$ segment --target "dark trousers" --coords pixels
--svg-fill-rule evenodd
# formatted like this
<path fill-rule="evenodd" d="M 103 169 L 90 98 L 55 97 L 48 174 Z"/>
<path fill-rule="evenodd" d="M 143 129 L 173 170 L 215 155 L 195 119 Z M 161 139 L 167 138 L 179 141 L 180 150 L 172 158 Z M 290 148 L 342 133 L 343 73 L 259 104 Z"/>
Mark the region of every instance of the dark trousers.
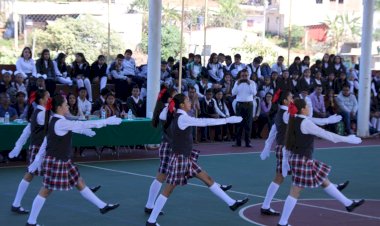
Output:
<path fill-rule="evenodd" d="M 56 81 L 53 79 L 46 79 L 45 82 L 46 89 L 50 94 L 50 96 L 54 96 L 56 88 Z"/>
<path fill-rule="evenodd" d="M 115 92 L 116 98 L 123 100 L 121 101 L 126 101 L 129 96 L 131 96 L 132 86 L 133 88 L 134 84 L 133 81 L 130 85 L 126 80 L 119 79 L 115 79 L 114 81 L 115 87 Z"/>
<path fill-rule="evenodd" d="M 241 116 L 243 119 L 241 123 L 237 124 L 236 144 L 241 146 L 241 142 L 242 136 L 244 131 L 245 144 L 247 145 L 250 144 L 250 137 L 252 124 L 253 116 L 253 102 L 238 102 L 236 108 L 236 114 L 237 116 Z"/>

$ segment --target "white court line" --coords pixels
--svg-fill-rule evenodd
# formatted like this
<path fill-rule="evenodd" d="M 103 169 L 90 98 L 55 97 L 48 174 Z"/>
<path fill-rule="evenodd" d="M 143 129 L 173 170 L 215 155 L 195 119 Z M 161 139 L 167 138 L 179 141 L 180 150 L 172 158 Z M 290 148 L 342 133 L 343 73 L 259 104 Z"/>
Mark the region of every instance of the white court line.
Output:
<path fill-rule="evenodd" d="M 350 212 L 324 207 L 314 205 L 299 203 L 296 204 L 298 205 L 310 207 L 327 210 L 336 212 L 346 214 L 368 218 L 380 220 L 380 217 L 373 216 L 369 215 L 361 214 Z M 126 171 L 121 170 L 117 170 L 101 167 L 83 164 L 76 164 L 85 167 L 108 171 L 131 175 L 154 179 L 155 177 L 156 176 L 152 176 L 143 174 L 134 173 Z M 249 193 L 242 192 L 231 190 L 227 192 L 245 195 L 255 197 L 261 198 L 265 199 L 265 196 L 262 196 Z M 191 183 L 187 183 L 190 185 L 198 187 L 207 188 L 209 188 L 207 186 Z M 284 202 L 286 200 L 276 199 L 275 198 L 272 200 Z"/>
<path fill-rule="evenodd" d="M 268 226 L 252 220 L 248 218 L 244 215 L 244 211 L 248 208 L 258 206 L 263 204 L 261 203 L 256 203 L 258 204 L 249 205 L 242 208 L 239 212 L 239 216 L 248 222 L 255 224 L 259 226 Z M 333 209 L 317 206 L 299 203 L 297 201 L 297 205 L 301 205 L 310 207 L 317 208 L 334 211 L 335 212 L 340 212 L 335 209 Z M 380 218 L 378 217 L 371 216 L 360 214 L 358 214 L 346 212 L 343 211 L 343 213 L 348 214 L 350 214 L 366 218 L 372 218 L 378 220 L 380 220 Z M 334 199 L 319 199 L 315 198 L 317 199 L 299 199 L 297 200 L 301 202 L 304 201 L 315 201 L 313 200 L 322 201 L 320 200 L 324 201 L 325 200 L 330 201 Z M 377 199 L 366 199 L 366 201 L 380 201 Z M 278 201 L 274 201 L 271 203 L 280 202 L 284 202 L 281 200 L 276 200 Z"/>
<path fill-rule="evenodd" d="M 119 162 L 138 161 L 153 160 L 160 159 L 157 157 L 150 157 L 152 158 L 147 158 L 127 159 L 105 160 L 84 161 L 75 162 L 76 164 L 85 163 L 95 163 L 114 162 Z M 238 155 L 257 154 L 261 154 L 261 152 L 260 151 L 256 151 L 254 152 L 246 152 L 230 153 L 210 154 L 200 154 L 200 156 L 204 157 L 223 156 Z M 314 150 L 319 150 L 338 149 L 346 149 L 365 148 L 376 147 L 380 147 L 380 145 L 368 145 L 364 146 L 359 146 L 339 147 L 315 148 L 317 149 Z M 25 167 L 25 165 L 20 165 L 22 166 L 4 166 L 0 167 L 0 171 L 1 169 L 16 168 Z M 272 154 L 275 151 L 271 151 Z"/>

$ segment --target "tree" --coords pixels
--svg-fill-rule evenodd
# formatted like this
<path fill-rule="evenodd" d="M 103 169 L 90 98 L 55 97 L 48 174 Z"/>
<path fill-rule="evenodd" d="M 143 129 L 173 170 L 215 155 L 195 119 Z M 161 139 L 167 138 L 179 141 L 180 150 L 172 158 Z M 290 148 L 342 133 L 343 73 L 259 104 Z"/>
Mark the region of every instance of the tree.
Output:
<path fill-rule="evenodd" d="M 349 17 L 348 14 L 344 14 L 346 15 L 338 15 L 333 18 L 328 17 L 327 21 L 326 19 L 326 24 L 327 24 L 329 28 L 328 33 L 328 40 L 329 44 L 335 48 L 335 52 L 339 52 L 339 45 L 345 42 L 352 41 L 357 41 L 360 36 L 360 17 Z"/>
<path fill-rule="evenodd" d="M 166 59 L 170 56 L 176 57 L 179 55 L 180 51 L 180 32 L 179 28 L 173 25 L 163 25 L 161 32 L 161 40 L 161 58 Z M 148 54 L 148 34 L 144 32 L 143 37 L 140 46 L 143 53 Z M 182 46 L 185 46 L 184 42 Z"/>
<path fill-rule="evenodd" d="M 107 55 L 108 47 L 108 34 L 106 26 L 92 17 L 90 16 L 82 16 L 76 19 L 69 17 L 64 17 L 55 21 L 47 26 L 45 30 L 37 30 L 36 39 L 37 37 L 37 48 L 38 52 L 43 49 L 46 48 L 56 52 L 63 52 L 69 55 L 71 55 L 77 52 L 83 52 L 90 63 L 95 60 L 99 54 Z M 112 57 L 119 53 L 124 46 L 122 43 L 121 38 L 115 33 L 111 32 L 110 48 L 111 52 L 110 53 Z"/>
<path fill-rule="evenodd" d="M 272 48 L 269 46 L 267 46 L 260 41 L 249 42 L 245 36 L 243 43 L 240 47 L 232 48 L 233 53 L 239 53 L 243 56 L 248 56 L 252 58 L 248 59 L 243 59 L 243 61 L 247 62 L 251 62 L 254 57 L 257 56 L 262 56 L 265 58 L 266 62 L 271 64 L 271 63 L 275 62 L 277 55 L 276 51 Z"/>
<path fill-rule="evenodd" d="M 128 11 L 133 12 L 134 12 L 138 10 L 143 12 L 147 12 L 149 9 L 149 0 L 134 0 L 134 2 L 132 2 L 130 6 L 130 10 Z"/>
<path fill-rule="evenodd" d="M 241 24 L 244 19 L 244 15 L 242 11 L 239 6 L 239 1 L 237 0 L 218 0 L 219 6 L 219 11 L 212 18 L 212 22 L 210 23 L 214 26 L 221 27 L 225 27 L 239 29 L 241 28 Z"/>

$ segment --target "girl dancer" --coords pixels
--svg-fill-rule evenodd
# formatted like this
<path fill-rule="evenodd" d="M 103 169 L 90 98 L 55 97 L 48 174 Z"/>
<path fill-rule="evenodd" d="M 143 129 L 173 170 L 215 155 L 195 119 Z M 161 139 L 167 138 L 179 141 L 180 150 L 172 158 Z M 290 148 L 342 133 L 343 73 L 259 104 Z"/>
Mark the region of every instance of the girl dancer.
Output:
<path fill-rule="evenodd" d="M 260 211 L 262 215 L 277 216 L 281 214 L 270 207 L 271 202 L 278 190 L 280 185 L 283 183 L 284 178 L 289 172 L 285 168 L 283 173 L 283 159 L 284 157 L 283 152 L 285 152 L 283 148 L 285 144 L 285 135 L 289 118 L 288 108 L 289 104 L 293 102 L 293 96 L 291 92 L 287 90 L 283 91 L 280 88 L 275 94 L 273 100 L 274 103 L 278 102 L 279 106 L 278 110 L 274 119 L 274 125 L 273 125 L 266 143 L 264 150 L 261 155 L 261 158 L 264 160 L 267 156 L 268 158 L 272 140 L 276 139 L 276 147 L 275 151 L 276 157 L 276 174 L 274 179 L 269 186 L 263 203 Z M 325 119 L 314 118 L 310 118 L 313 122 L 319 125 L 332 124 L 337 122 L 341 120 L 341 116 L 335 115 Z M 342 183 L 337 186 L 338 190 L 343 190 L 347 186 L 348 182 L 347 180 L 345 183 Z"/>
<path fill-rule="evenodd" d="M 194 153 L 193 148 L 192 126 L 205 126 L 222 125 L 228 123 L 238 123 L 242 121 L 242 118 L 235 116 L 223 119 L 214 119 L 194 118 L 187 115 L 187 113 L 191 108 L 191 104 L 187 96 L 181 94 L 177 94 L 170 103 L 168 109 L 167 120 L 164 126 L 168 131 L 171 142 L 172 152 L 169 159 L 169 163 L 168 174 L 166 180 L 166 185 L 163 192 L 157 199 L 152 212 L 146 224 L 148 226 L 157 226 L 156 220 L 167 200 L 169 196 L 173 191 L 177 185 L 187 185 L 187 180 L 195 176 L 206 184 L 212 192 L 228 204 L 230 209 L 234 211 L 247 202 L 248 198 L 241 200 L 234 200 L 226 194 L 212 178 L 204 171 L 199 166 L 196 161 L 198 153 Z M 174 108 L 177 109 L 175 113 Z"/>
<path fill-rule="evenodd" d="M 294 103 L 289 106 L 290 119 L 286 134 L 286 149 L 290 151 L 291 153 L 289 161 L 292 173 L 292 185 L 290 193 L 285 202 L 281 218 L 277 226 L 288 226 L 288 220 L 292 211 L 296 204 L 301 191 L 304 188 L 315 188 L 321 186 L 324 188 L 325 192 L 343 204 L 348 212 L 352 211 L 357 207 L 364 203 L 364 199 L 357 201 L 348 199 L 329 181 L 328 176 L 331 167 L 317 160 L 313 159 L 314 141 L 314 136 L 329 140 L 335 143 L 340 142 L 344 142 L 354 144 L 360 144 L 362 140 L 354 135 L 346 136 L 341 136 L 327 131 L 315 125 L 307 116 L 309 113 L 309 109 L 305 101 L 301 99 L 297 99 Z"/>
<path fill-rule="evenodd" d="M 85 121 L 68 121 L 64 116 L 68 111 L 67 99 L 60 95 L 56 95 L 52 101 L 52 110 L 54 114 L 47 124 L 47 116 L 44 124 L 48 125 L 47 131 L 47 135 L 43 142 L 41 147 L 34 161 L 29 167 L 29 172 L 34 172 L 43 163 L 42 170 L 45 172 L 43 180 L 43 186 L 33 202 L 32 209 L 26 224 L 27 226 L 36 225 L 37 218 L 42 208 L 47 197 L 55 190 L 71 190 L 74 186 L 80 191 L 81 195 L 99 208 L 102 214 L 106 213 L 111 210 L 117 208 L 120 204 L 106 204 L 95 195 L 86 185 L 84 181 L 80 176 L 78 169 L 71 161 L 72 153 L 72 147 L 71 143 L 72 131 L 77 130 L 103 127 L 107 125 L 117 125 L 121 123 L 121 118 L 111 117 L 103 120 Z"/>

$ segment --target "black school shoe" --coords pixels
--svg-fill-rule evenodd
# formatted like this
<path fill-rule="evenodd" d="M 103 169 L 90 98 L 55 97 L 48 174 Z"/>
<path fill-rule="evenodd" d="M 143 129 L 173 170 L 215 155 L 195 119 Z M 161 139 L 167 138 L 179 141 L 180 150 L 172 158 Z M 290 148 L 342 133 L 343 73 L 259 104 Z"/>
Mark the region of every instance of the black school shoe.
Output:
<path fill-rule="evenodd" d="M 220 187 L 223 191 L 227 191 L 231 189 L 232 187 L 232 185 L 220 185 Z"/>
<path fill-rule="evenodd" d="M 289 224 L 284 225 L 278 224 L 276 225 L 279 226 L 292 226 Z"/>
<path fill-rule="evenodd" d="M 244 200 L 236 200 L 236 202 L 231 206 L 228 207 L 233 211 L 237 210 L 238 208 L 242 206 L 246 203 L 247 203 L 249 199 L 247 198 L 242 199 Z"/>
<path fill-rule="evenodd" d="M 338 190 L 341 191 L 346 188 L 349 183 L 348 179 L 347 181 L 346 181 L 343 183 L 338 184 L 337 187 Z"/>
<path fill-rule="evenodd" d="M 41 226 L 38 224 L 32 224 L 26 223 L 26 226 Z"/>
<path fill-rule="evenodd" d="M 99 209 L 101 214 L 104 214 L 110 211 L 119 207 L 121 205 L 119 204 L 108 204 L 103 208 Z"/>
<path fill-rule="evenodd" d="M 28 210 L 26 210 L 22 207 L 21 206 L 17 207 L 12 206 L 11 209 L 11 211 L 15 213 L 24 215 L 25 214 L 29 214 L 30 211 Z"/>
<path fill-rule="evenodd" d="M 96 186 L 89 189 L 94 193 L 95 193 L 102 187 L 100 185 Z"/>
<path fill-rule="evenodd" d="M 153 209 L 145 207 L 144 212 L 147 214 L 151 214 L 153 210 Z M 161 211 L 159 214 L 160 215 L 164 215 L 164 212 Z"/>
<path fill-rule="evenodd" d="M 261 212 L 262 215 L 275 216 L 280 216 L 280 213 L 270 208 L 266 209 L 261 208 L 260 212 Z"/>
<path fill-rule="evenodd" d="M 346 209 L 348 212 L 352 212 L 355 208 L 360 206 L 366 201 L 363 199 L 359 200 L 353 200 L 353 203 L 349 206 L 346 207 Z"/>
<path fill-rule="evenodd" d="M 155 223 L 151 223 L 147 221 L 146 224 L 146 226 L 160 226 L 157 222 Z"/>

